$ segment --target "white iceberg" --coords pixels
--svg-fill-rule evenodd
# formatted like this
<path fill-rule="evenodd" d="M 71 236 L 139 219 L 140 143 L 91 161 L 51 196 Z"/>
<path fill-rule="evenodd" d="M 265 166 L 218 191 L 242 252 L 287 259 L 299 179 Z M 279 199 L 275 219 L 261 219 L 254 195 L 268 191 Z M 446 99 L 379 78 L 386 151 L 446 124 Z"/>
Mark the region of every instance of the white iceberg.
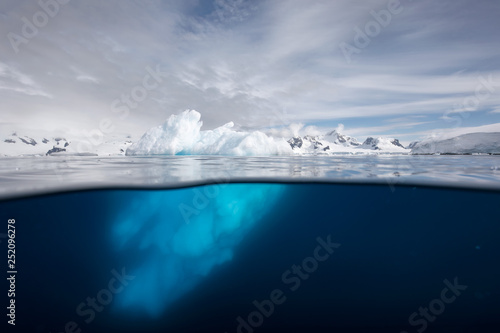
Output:
<path fill-rule="evenodd" d="M 233 130 L 234 123 L 230 122 L 213 130 L 201 131 L 202 124 L 200 113 L 194 110 L 187 110 L 178 115 L 171 115 L 164 124 L 150 129 L 144 134 L 140 140 L 129 147 L 125 155 L 216 155 L 249 156 L 288 155 L 293 153 L 289 144 L 283 139 L 272 138 L 260 131 L 248 132 L 242 132 Z"/>

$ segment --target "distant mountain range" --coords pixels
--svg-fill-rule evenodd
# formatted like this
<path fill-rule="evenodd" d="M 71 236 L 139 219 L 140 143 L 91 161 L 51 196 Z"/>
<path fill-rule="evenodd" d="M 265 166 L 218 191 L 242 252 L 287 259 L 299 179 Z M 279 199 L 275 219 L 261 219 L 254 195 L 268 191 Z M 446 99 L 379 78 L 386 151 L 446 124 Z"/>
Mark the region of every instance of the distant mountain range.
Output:
<path fill-rule="evenodd" d="M 471 133 L 444 139 L 430 139 L 420 142 L 410 144 L 411 152 L 413 154 L 500 154 L 500 132 L 488 132 L 488 133 L 481 132 L 477 133 Z"/>
<path fill-rule="evenodd" d="M 307 135 L 303 137 L 297 136 L 292 138 L 287 141 L 295 153 L 304 154 L 323 154 L 347 152 L 352 153 L 361 153 L 370 151 L 374 151 L 396 153 L 408 153 L 409 151 L 400 143 L 398 139 L 388 138 L 378 138 L 368 137 L 363 143 L 359 143 L 357 139 L 343 134 L 335 130 L 324 135 L 318 136 L 313 136 Z"/>
<path fill-rule="evenodd" d="M 35 155 L 39 156 L 60 155 L 93 155 L 97 156 L 118 155 L 124 155 L 127 148 L 132 143 L 129 139 L 104 141 L 97 145 L 92 145 L 89 140 L 78 138 L 67 139 L 66 136 L 34 135 L 33 134 L 27 135 L 15 132 L 10 133 L 12 134 L 0 138 L 0 156 L 18 156 Z"/>
<path fill-rule="evenodd" d="M 347 153 L 352 154 L 374 153 L 431 154 L 500 154 L 500 133 L 470 133 L 451 138 L 439 139 L 427 139 L 420 142 L 412 142 L 406 148 L 395 138 L 368 137 L 362 144 L 357 139 L 334 130 L 323 135 L 313 136 L 309 135 L 293 137 L 286 141 L 290 145 L 290 155 L 327 155 Z M 81 155 L 110 156 L 125 155 L 128 147 L 132 145 L 130 137 L 120 138 L 104 141 L 98 145 L 91 145 L 78 138 L 67 139 L 67 136 L 54 136 L 26 135 L 13 132 L 11 134 L 0 138 L 0 156 L 12 156 L 35 155 L 41 156 L 60 155 Z"/>

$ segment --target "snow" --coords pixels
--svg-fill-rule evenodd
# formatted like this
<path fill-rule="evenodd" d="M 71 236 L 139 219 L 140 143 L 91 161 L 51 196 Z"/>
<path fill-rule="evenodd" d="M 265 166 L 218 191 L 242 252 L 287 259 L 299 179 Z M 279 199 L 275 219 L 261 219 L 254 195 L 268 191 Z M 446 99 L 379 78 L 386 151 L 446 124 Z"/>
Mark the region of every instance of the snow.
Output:
<path fill-rule="evenodd" d="M 369 154 L 400 153 L 405 154 L 410 151 L 394 144 L 395 139 L 389 138 L 368 138 L 362 145 L 354 138 L 353 138 L 334 131 L 322 136 L 315 136 L 295 137 L 288 141 L 293 148 L 294 153 L 301 155 L 331 155 L 343 153 L 354 154 Z"/>
<path fill-rule="evenodd" d="M 500 154 L 500 132 L 492 133 L 482 133 L 470 133 L 447 139 L 429 139 L 415 144 L 410 152 L 413 154 L 480 154 L 484 153 L 491 154 L 491 153 Z"/>
<path fill-rule="evenodd" d="M 390 153 L 407 153 L 407 150 L 392 143 L 394 139 L 377 138 L 375 146 L 363 146 L 354 138 L 342 134 L 337 130 L 321 136 L 313 136 L 295 137 L 287 141 L 283 138 L 277 138 L 271 137 L 259 131 L 245 132 L 233 130 L 234 123 L 230 122 L 213 130 L 202 130 L 201 114 L 194 110 L 187 110 L 180 114 L 170 116 L 164 124 L 153 128 L 146 132 L 140 140 L 128 148 L 126 155 L 216 155 L 239 156 L 307 155 L 330 155 L 339 153 L 362 154 L 379 152 Z"/>
<path fill-rule="evenodd" d="M 360 144 L 355 138 L 342 134 L 342 126 L 324 135 L 286 138 L 267 135 L 261 131 L 238 131 L 234 129 L 234 123 L 230 122 L 212 130 L 202 130 L 201 114 L 194 110 L 186 110 L 180 114 L 171 116 L 161 125 L 150 129 L 138 140 L 134 144 L 132 138 L 125 134 L 114 133 L 97 137 L 81 130 L 63 131 L 56 133 L 39 130 L 18 130 L 14 128 L 1 127 L 0 140 L 0 156 L 45 156 L 49 155 L 76 156 L 163 155 L 214 155 L 237 156 L 274 156 L 356 154 L 407 153 L 410 151 L 401 148 L 392 143 L 393 139 L 377 138 L 374 145 Z"/>
<path fill-rule="evenodd" d="M 232 129 L 234 124 L 230 122 L 213 130 L 201 131 L 202 125 L 200 113 L 194 110 L 187 110 L 178 115 L 171 115 L 163 125 L 151 129 L 144 134 L 140 140 L 127 149 L 126 155 L 216 155 L 249 156 L 290 155 L 292 151 L 290 145 L 283 139 L 275 139 L 259 131 L 249 132 L 239 132 Z"/>
<path fill-rule="evenodd" d="M 56 155 L 73 156 L 77 155 L 81 156 L 86 155 L 111 156 L 124 155 L 126 150 L 132 143 L 131 139 L 126 137 L 125 135 L 102 138 L 98 142 L 94 139 L 80 135 L 69 133 L 63 135 L 39 130 L 26 130 L 20 131 L 14 130 L 4 131 L 0 136 L 0 156 L 37 156 Z"/>
<path fill-rule="evenodd" d="M 331 132 L 327 133 L 323 138 L 335 144 L 342 145 L 347 147 L 352 146 L 358 146 L 360 145 L 358 141 L 354 138 L 343 134 L 338 130 L 334 130 Z M 343 126 L 340 128 L 343 129 Z"/>
<path fill-rule="evenodd" d="M 18 130 L 2 125 L 0 136 L 0 156 L 44 156 L 48 155 L 79 156 L 111 156 L 186 155 L 260 156 L 328 155 L 347 154 L 359 155 L 371 154 L 500 154 L 500 132 L 484 132 L 470 133 L 452 137 L 430 138 L 420 142 L 413 142 L 405 149 L 397 139 L 380 137 L 369 137 L 362 143 L 355 138 L 342 134 L 342 126 L 324 135 L 306 135 L 302 137 L 297 135 L 292 138 L 275 137 L 260 131 L 237 131 L 232 121 L 212 130 L 202 130 L 201 114 L 194 110 L 187 110 L 177 115 L 171 115 L 162 125 L 149 129 L 138 141 L 128 135 L 115 133 L 97 138 L 88 136 L 87 132 L 69 131 L 55 133 L 38 130 Z"/>
<path fill-rule="evenodd" d="M 382 138 L 380 137 L 376 138 L 368 137 L 365 141 L 360 147 L 362 149 L 370 149 L 386 151 L 397 152 L 408 152 L 399 142 L 397 139 L 391 138 Z"/>
<path fill-rule="evenodd" d="M 69 144 L 65 138 L 61 137 L 54 137 L 37 133 L 30 133 L 28 134 L 11 131 L 10 135 L 4 136 L 0 138 L 0 155 L 12 156 L 29 155 L 45 155 L 50 150 L 54 148 L 67 149 Z"/>

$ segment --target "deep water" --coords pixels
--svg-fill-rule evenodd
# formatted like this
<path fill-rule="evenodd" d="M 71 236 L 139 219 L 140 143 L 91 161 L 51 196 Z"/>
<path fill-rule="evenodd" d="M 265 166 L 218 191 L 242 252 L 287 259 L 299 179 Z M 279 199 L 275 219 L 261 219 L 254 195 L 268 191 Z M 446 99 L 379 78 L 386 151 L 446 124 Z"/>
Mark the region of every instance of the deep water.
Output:
<path fill-rule="evenodd" d="M 0 201 L 0 227 L 6 231 L 8 219 L 16 219 L 16 328 L 11 331 L 27 332 L 331 332 L 497 332 L 500 324 L 500 191 L 371 185 L 249 183 L 245 184 L 224 184 L 165 190 L 110 190 L 78 191 Z M 0 237 L 2 252 L 8 252 L 4 233 Z M 2 295 L 9 288 L 4 281 Z"/>

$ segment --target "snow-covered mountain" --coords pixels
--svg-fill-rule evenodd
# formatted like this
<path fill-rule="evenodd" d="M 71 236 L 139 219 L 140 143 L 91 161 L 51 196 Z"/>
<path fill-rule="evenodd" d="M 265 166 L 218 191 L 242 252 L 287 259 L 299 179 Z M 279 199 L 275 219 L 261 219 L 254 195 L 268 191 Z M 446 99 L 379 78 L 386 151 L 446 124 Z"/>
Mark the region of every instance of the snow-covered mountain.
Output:
<path fill-rule="evenodd" d="M 0 154 L 9 156 L 28 155 L 48 155 L 59 152 L 64 152 L 70 150 L 70 143 L 66 138 L 59 136 L 54 137 L 47 135 L 31 134 L 25 135 L 24 133 L 12 132 L 11 134 L 0 138 Z"/>
<path fill-rule="evenodd" d="M 128 138 L 119 139 L 115 138 L 104 140 L 96 145 L 92 144 L 90 139 L 73 136 L 73 137 L 53 135 L 38 130 L 26 133 L 17 131 L 11 131 L 10 134 L 0 136 L 0 156 L 27 156 L 32 155 L 39 156 L 62 155 L 124 155 L 127 148 L 133 142 Z"/>
<path fill-rule="evenodd" d="M 290 145 L 294 153 L 299 154 L 321 154 L 344 153 L 373 153 L 374 151 L 388 153 L 408 153 L 409 151 L 400 144 L 399 140 L 390 138 L 376 138 L 368 137 L 361 145 L 355 138 L 342 134 L 337 130 L 333 131 L 321 136 L 311 136 L 307 135 L 303 137 L 297 136 L 292 138 L 287 141 Z"/>
<path fill-rule="evenodd" d="M 493 132 L 491 133 L 471 133 L 445 139 L 429 139 L 415 144 L 412 148 L 411 153 L 414 154 L 474 154 L 478 153 L 489 154 L 500 154 L 500 132 Z"/>
<path fill-rule="evenodd" d="M 324 139 L 335 144 L 344 146 L 349 147 L 353 147 L 358 146 L 361 144 L 356 140 L 358 139 L 343 134 L 338 131 L 340 130 L 334 130 L 324 135 Z"/>
<path fill-rule="evenodd" d="M 148 130 L 135 144 L 130 138 L 117 136 L 102 138 L 98 144 L 91 144 L 92 139 L 67 133 L 63 136 L 57 136 L 38 131 L 26 133 L 16 132 L 4 136 L 0 135 L 0 156 L 11 156 L 34 155 L 40 156 L 53 155 L 96 155 L 100 156 L 117 155 L 207 155 L 252 156 L 289 155 L 329 155 L 339 153 L 351 153 L 355 154 L 372 153 L 409 153 L 396 139 L 376 138 L 368 138 L 362 145 L 353 137 L 341 133 L 341 129 L 334 130 L 323 135 L 315 136 L 308 135 L 294 137 L 288 140 L 267 135 L 260 131 L 247 132 L 234 130 L 232 122 L 211 130 L 202 130 L 201 114 L 194 110 L 188 110 L 177 115 L 172 115 L 161 125 Z"/>
<path fill-rule="evenodd" d="M 342 134 L 340 128 L 319 136 L 306 135 L 293 137 L 287 140 L 285 138 L 269 136 L 262 132 L 258 131 L 247 132 L 234 130 L 232 122 L 211 130 L 202 130 L 201 114 L 194 110 L 186 110 L 180 114 L 171 116 L 161 125 L 152 128 L 145 133 L 140 140 L 127 149 L 126 155 L 215 155 L 248 156 L 293 155 L 327 155 L 339 153 L 377 153 L 409 153 L 396 139 L 371 138 L 373 145 L 361 145 L 355 138 Z"/>
<path fill-rule="evenodd" d="M 378 138 L 368 137 L 363 143 L 360 147 L 360 148 L 364 149 L 368 149 L 386 151 L 388 150 L 393 151 L 405 150 L 405 147 L 400 143 L 398 139 L 390 138 Z"/>
<path fill-rule="evenodd" d="M 405 148 L 410 149 L 411 149 L 416 146 L 419 142 L 420 141 L 413 141 Z"/>
<path fill-rule="evenodd" d="M 468 154 L 479 153 L 500 154 L 500 133 L 470 133 L 451 138 L 439 139 L 429 139 L 419 142 L 413 142 L 406 148 L 395 138 L 368 137 L 362 144 L 357 139 L 341 133 L 342 128 L 320 135 L 295 136 L 289 139 L 273 137 L 259 131 L 244 132 L 233 129 L 234 123 L 229 123 L 212 130 L 201 130 L 202 125 L 200 112 L 189 110 L 180 114 L 169 117 L 165 123 L 146 132 L 141 139 L 133 143 L 129 136 L 117 134 L 103 138 L 95 145 L 90 138 L 67 134 L 61 135 L 37 131 L 13 131 L 0 133 L 0 156 L 12 156 L 35 155 L 39 156 L 62 155 L 96 155 L 100 156 L 117 155 L 223 155 L 246 156 L 295 155 L 327 155 L 347 153 L 352 154 L 406 153 L 419 154 Z"/>

